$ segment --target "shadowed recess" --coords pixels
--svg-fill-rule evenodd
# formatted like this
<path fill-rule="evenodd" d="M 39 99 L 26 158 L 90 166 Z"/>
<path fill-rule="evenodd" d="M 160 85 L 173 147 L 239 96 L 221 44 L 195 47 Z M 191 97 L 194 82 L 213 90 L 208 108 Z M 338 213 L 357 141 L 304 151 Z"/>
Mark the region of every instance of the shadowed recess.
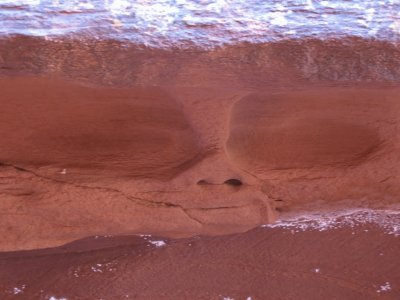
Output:
<path fill-rule="evenodd" d="M 370 154 L 378 149 L 382 142 L 376 129 L 369 123 L 364 122 L 365 118 L 373 114 L 374 102 L 359 95 L 339 93 L 322 97 L 324 94 L 300 92 L 295 93 L 276 95 L 250 95 L 237 102 L 232 109 L 230 133 L 227 143 L 227 150 L 231 159 L 244 168 L 254 171 L 262 171 L 278 169 L 288 169 L 322 167 L 341 167 L 359 164 L 368 158 Z M 385 105 L 383 101 L 380 105 Z"/>
<path fill-rule="evenodd" d="M 224 182 L 224 183 L 228 185 L 235 186 L 237 187 L 242 185 L 242 181 L 238 179 L 229 179 Z"/>
<path fill-rule="evenodd" d="M 69 83 L 44 79 L 22 78 L 0 79 L 1 98 L 0 127 L 2 142 L 0 150 L 0 161 L 23 165 L 31 165 L 39 167 L 50 166 L 64 168 L 75 168 L 89 172 L 96 170 L 113 170 L 122 176 L 170 178 L 190 165 L 199 154 L 194 135 L 177 103 L 163 91 L 155 88 L 112 89 L 83 87 Z"/>

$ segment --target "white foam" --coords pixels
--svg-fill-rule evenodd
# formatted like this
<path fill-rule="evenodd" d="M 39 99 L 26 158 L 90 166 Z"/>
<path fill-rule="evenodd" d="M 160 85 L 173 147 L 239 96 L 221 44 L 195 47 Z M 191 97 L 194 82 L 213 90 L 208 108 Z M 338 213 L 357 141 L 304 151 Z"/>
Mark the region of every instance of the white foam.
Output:
<path fill-rule="evenodd" d="M 309 10 L 315 10 L 315 7 L 312 0 L 306 0 L 305 8 Z"/>
<path fill-rule="evenodd" d="M 309 230 L 313 230 L 324 231 L 346 227 L 350 227 L 352 228 L 361 224 L 376 224 L 387 234 L 396 236 L 400 236 L 400 210 L 384 210 L 362 209 L 348 209 L 346 210 L 342 210 L 330 212 L 318 212 L 298 215 L 284 219 L 282 219 L 273 224 L 262 225 L 262 227 L 269 228 L 282 228 L 290 230 L 294 233 Z"/>
<path fill-rule="evenodd" d="M 26 287 L 26 285 L 22 285 L 20 286 L 14 287 L 13 290 L 13 294 L 15 295 L 22 294 L 24 291 Z"/>
<path fill-rule="evenodd" d="M 329 0 L 320 1 L 308 0 L 279 1 L 207 0 L 89 0 L 71 0 L 67 1 L 57 0 L 0 0 L 0 34 L 17 33 L 45 36 L 79 33 L 86 34 L 92 37 L 106 37 L 133 41 L 152 46 L 177 45 L 189 42 L 202 46 L 213 46 L 241 41 L 262 42 L 288 37 L 302 37 L 317 36 L 322 39 L 333 34 L 369 37 L 392 40 L 400 39 L 400 1 L 365 1 L 359 0 L 351 1 Z"/>
<path fill-rule="evenodd" d="M 131 2 L 127 0 L 117 0 L 119 1 L 113 0 L 106 0 L 105 3 L 105 7 L 114 15 L 128 15 L 130 14 L 132 9 Z"/>
<path fill-rule="evenodd" d="M 32 6 L 36 6 L 40 4 L 42 0 L 15 0 L 11 1 L 7 0 L 0 0 L 0 5 L 8 5 L 13 6 L 11 5 L 20 6 L 27 5 Z"/>
<path fill-rule="evenodd" d="M 102 264 L 97 264 L 93 266 L 91 266 L 91 270 L 96 273 L 103 273 L 102 266 Z"/>
<path fill-rule="evenodd" d="M 52 297 L 48 298 L 48 300 L 69 300 L 67 298 L 63 297 L 59 298 L 54 296 L 50 296 Z"/>
<path fill-rule="evenodd" d="M 288 20 L 286 18 L 286 14 L 284 13 L 278 12 L 274 12 L 276 13 L 271 13 L 270 16 L 271 17 L 270 24 L 278 26 L 285 26 L 288 24 Z"/>
<path fill-rule="evenodd" d="M 386 292 L 390 291 L 391 290 L 391 286 L 389 282 L 386 282 L 382 285 L 381 285 L 377 291 L 377 293 Z"/>
<path fill-rule="evenodd" d="M 152 241 L 150 240 L 149 242 L 153 245 L 157 247 L 163 247 L 167 245 L 165 242 L 165 241 L 160 240 Z"/>
<path fill-rule="evenodd" d="M 369 23 L 369 22 L 373 21 L 374 15 L 375 17 L 375 12 L 376 12 L 375 8 L 370 8 L 365 10 L 365 21 Z"/>

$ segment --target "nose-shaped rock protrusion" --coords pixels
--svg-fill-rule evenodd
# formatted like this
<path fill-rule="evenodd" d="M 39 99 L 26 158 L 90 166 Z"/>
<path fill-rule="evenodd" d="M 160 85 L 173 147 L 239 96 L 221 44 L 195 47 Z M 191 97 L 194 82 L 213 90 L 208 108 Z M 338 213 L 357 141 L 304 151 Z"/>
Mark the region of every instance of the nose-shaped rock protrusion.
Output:
<path fill-rule="evenodd" d="M 238 168 L 228 160 L 228 158 L 224 152 L 217 152 L 208 155 L 184 173 L 183 176 L 178 176 L 176 179 L 177 182 L 181 182 L 186 186 L 191 186 L 195 185 L 199 188 L 207 189 L 212 187 L 214 191 L 218 187 L 225 191 L 234 190 L 241 190 L 249 186 L 253 186 L 257 184 L 257 181 L 252 176 Z"/>

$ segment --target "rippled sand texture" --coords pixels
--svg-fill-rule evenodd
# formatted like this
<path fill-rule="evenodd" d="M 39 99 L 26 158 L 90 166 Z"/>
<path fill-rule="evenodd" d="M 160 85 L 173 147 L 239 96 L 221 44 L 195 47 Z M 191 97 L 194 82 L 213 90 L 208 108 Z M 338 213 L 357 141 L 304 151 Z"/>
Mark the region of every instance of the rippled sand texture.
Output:
<path fill-rule="evenodd" d="M 317 38 L 352 36 L 382 39 L 398 42 L 400 31 L 400 3 L 396 1 L 342 1 L 330 0 L 322 1 L 306 0 L 276 1 L 261 1 L 222 0 L 216 1 L 169 0 L 148 1 L 144 0 L 127 1 L 123 0 L 55 1 L 51 0 L 2 0 L 0 4 L 0 19 L 2 24 L 0 34 L 22 34 L 47 37 L 69 34 L 77 34 L 84 36 L 119 39 L 152 46 L 184 45 L 193 44 L 208 48 L 218 45 L 245 42 L 264 42 L 292 38 L 319 37 Z"/>
<path fill-rule="evenodd" d="M 178 240 L 164 239 L 154 236 L 120 237 L 109 237 L 97 236 L 55 249 L 0 254 L 0 296 L 4 299 L 195 299 L 235 300 L 294 299 L 339 299 L 346 300 L 361 299 L 370 300 L 374 299 L 397 300 L 400 295 L 400 262 L 398 255 L 400 248 L 399 238 L 387 233 L 377 224 L 386 218 L 384 214 L 372 213 L 366 218 L 362 213 L 361 223 L 353 220 L 352 224 L 335 219 L 335 226 L 328 228 L 324 222 L 292 222 L 290 227 L 258 228 L 243 234 L 213 237 L 197 237 Z M 388 214 L 399 225 L 399 216 Z M 351 219 L 355 215 L 349 214 L 346 218 Z"/>

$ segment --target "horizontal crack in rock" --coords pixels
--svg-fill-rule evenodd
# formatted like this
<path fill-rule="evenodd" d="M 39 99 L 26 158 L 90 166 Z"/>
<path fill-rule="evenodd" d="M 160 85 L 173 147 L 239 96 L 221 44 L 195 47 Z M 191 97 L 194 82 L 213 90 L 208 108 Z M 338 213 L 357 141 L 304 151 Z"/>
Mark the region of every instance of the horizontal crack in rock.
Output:
<path fill-rule="evenodd" d="M 121 195 L 126 199 L 136 204 L 148 207 L 169 208 L 175 208 L 180 210 L 190 219 L 203 226 L 203 223 L 198 220 L 194 218 L 188 213 L 186 208 L 185 208 L 180 205 L 169 202 L 161 202 L 143 198 L 128 195 L 118 189 L 102 187 L 94 186 L 89 186 L 72 183 L 61 180 L 56 179 L 41 175 L 31 170 L 18 166 L 8 163 L 0 162 L 0 166 L 11 167 L 18 171 L 26 172 L 38 178 L 43 180 L 50 181 L 60 184 L 65 184 L 70 185 L 77 188 L 87 189 L 100 190 L 108 192 L 117 193 Z"/>
<path fill-rule="evenodd" d="M 207 207 L 201 208 L 203 207 L 189 208 L 185 208 L 188 210 L 199 210 L 204 211 L 211 210 L 215 210 L 232 209 L 243 208 L 248 206 L 250 205 L 243 205 L 241 206 L 229 206 L 213 207 Z"/>

